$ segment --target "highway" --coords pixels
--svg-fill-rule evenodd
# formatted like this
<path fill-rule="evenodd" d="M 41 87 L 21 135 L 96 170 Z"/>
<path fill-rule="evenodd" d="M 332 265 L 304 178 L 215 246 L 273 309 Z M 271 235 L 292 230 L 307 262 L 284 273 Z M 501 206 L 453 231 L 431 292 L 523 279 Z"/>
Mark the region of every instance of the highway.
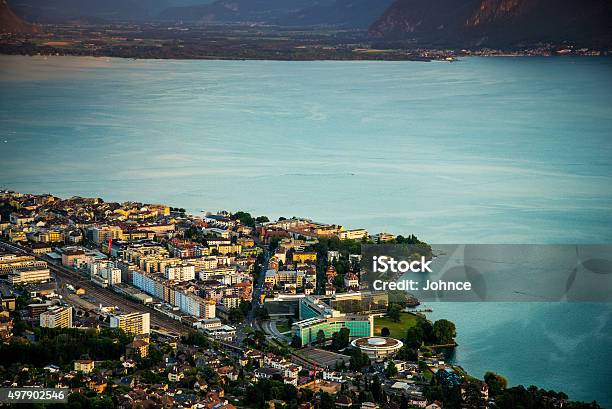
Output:
<path fill-rule="evenodd" d="M 0 241 L 0 246 L 5 248 L 6 250 L 20 254 L 26 254 L 47 262 L 50 270 L 55 276 L 57 281 L 62 288 L 66 286 L 60 284 L 72 284 L 75 288 L 80 287 L 86 290 L 86 294 L 92 304 L 107 306 L 114 306 L 119 307 L 121 313 L 142 312 L 150 312 L 150 320 L 152 328 L 158 328 L 166 332 L 177 334 L 181 334 L 187 332 L 190 327 L 168 317 L 162 313 L 114 292 L 111 289 L 99 287 L 78 273 L 65 267 L 46 256 L 40 256 L 33 253 L 27 248 L 10 243 Z"/>

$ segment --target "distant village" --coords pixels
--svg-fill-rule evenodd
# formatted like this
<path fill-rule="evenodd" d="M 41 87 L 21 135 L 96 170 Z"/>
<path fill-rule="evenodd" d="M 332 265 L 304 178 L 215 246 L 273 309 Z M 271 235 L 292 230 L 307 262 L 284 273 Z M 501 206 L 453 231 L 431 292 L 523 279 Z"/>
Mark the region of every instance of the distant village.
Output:
<path fill-rule="evenodd" d="M 71 407 L 94 408 L 323 408 L 503 408 L 516 403 L 516 396 L 550 407 L 599 407 L 569 401 L 565 394 L 535 389 L 509 388 L 504 377 L 490 372 L 480 381 L 446 360 L 446 349 L 455 345 L 456 328 L 448 320 L 429 321 L 415 299 L 404 293 L 371 291 L 362 279 L 361 245 L 376 243 L 412 244 L 430 252 L 430 247 L 413 236 L 404 237 L 296 218 L 272 220 L 244 212 L 220 212 L 189 215 L 184 209 L 158 204 L 104 202 L 101 198 L 59 198 L 49 194 L 37 195 L 0 191 L 0 388 L 56 388 L 68 391 L 67 398 Z"/>

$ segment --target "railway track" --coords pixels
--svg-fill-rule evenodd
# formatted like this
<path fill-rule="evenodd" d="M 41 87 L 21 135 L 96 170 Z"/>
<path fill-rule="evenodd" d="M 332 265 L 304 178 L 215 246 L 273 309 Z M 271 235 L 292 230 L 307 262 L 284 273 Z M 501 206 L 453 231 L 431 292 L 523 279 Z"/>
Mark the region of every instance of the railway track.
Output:
<path fill-rule="evenodd" d="M 0 245 L 10 251 L 27 254 L 34 257 L 39 260 L 47 262 L 50 271 L 64 282 L 74 286 L 84 288 L 88 295 L 92 299 L 91 303 L 100 304 L 119 307 L 122 313 L 143 312 L 150 312 L 151 325 L 171 333 L 181 334 L 188 331 L 190 327 L 162 314 L 160 312 L 122 296 L 114 292 L 110 289 L 97 286 L 90 281 L 65 267 L 57 265 L 47 257 L 34 254 L 27 248 L 2 241 L 0 241 Z"/>

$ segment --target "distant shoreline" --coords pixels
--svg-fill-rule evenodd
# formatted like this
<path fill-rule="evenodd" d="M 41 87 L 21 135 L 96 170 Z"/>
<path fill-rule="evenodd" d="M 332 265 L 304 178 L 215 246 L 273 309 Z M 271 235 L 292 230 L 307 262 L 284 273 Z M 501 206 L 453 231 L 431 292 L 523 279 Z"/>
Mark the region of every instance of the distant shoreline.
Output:
<path fill-rule="evenodd" d="M 470 58 L 566 58 L 570 57 L 577 58 L 606 58 L 611 56 L 605 55 L 579 55 L 575 54 L 565 55 L 549 55 L 515 54 L 465 55 L 457 56 L 450 60 L 443 58 L 420 58 L 416 57 L 396 58 L 322 58 L 300 59 L 278 58 L 251 57 L 245 58 L 214 56 L 190 57 L 179 57 L 139 56 L 135 57 L 100 54 L 101 55 L 73 53 L 52 53 L 44 54 L 40 53 L 32 54 L 28 53 L 4 52 L 0 50 L 0 55 L 4 56 L 39 57 L 75 57 L 84 58 L 107 59 L 135 60 L 150 61 L 267 61 L 290 62 L 322 62 L 326 61 L 333 62 L 445 62 L 450 63 L 461 62 L 463 59 Z"/>

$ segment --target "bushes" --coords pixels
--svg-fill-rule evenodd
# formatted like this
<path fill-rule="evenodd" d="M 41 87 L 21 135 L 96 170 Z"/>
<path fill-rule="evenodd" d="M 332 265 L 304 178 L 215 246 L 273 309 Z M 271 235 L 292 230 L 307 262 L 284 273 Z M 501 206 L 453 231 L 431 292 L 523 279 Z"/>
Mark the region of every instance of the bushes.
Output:
<path fill-rule="evenodd" d="M 12 339 L 9 343 L 0 345 L 0 364 L 8 366 L 14 363 L 29 364 L 41 367 L 51 363 L 59 365 L 66 365 L 83 356 L 87 356 L 91 359 L 98 360 L 117 360 L 125 351 L 125 347 L 132 339 L 123 332 L 115 329 L 104 329 L 99 332 L 95 330 L 63 329 L 56 329 L 36 328 L 35 333 L 39 339 L 37 343 L 18 338 Z"/>

